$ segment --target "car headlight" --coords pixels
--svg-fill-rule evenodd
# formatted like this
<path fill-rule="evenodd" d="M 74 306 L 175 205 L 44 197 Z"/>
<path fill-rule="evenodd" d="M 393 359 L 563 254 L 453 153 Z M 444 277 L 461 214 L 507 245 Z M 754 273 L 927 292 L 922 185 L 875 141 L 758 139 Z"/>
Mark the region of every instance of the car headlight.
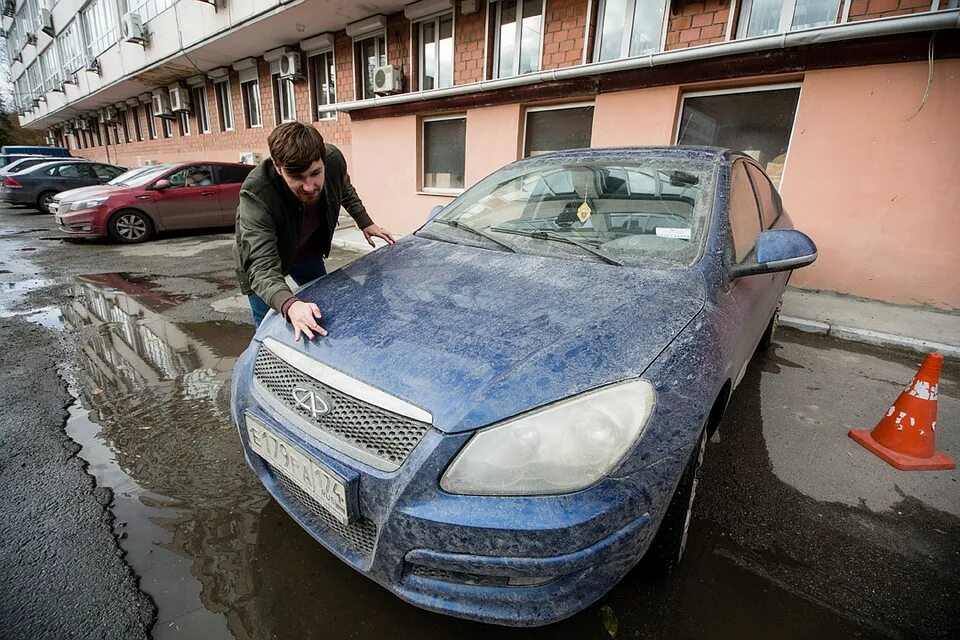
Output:
<path fill-rule="evenodd" d="M 537 495 L 573 492 L 589 486 L 611 473 L 642 434 L 654 408 L 655 393 L 651 384 L 644 380 L 632 380 L 583 393 L 480 431 L 468 442 L 442 476 L 441 488 L 450 493 L 470 495 Z"/>
<path fill-rule="evenodd" d="M 78 201 L 71 204 L 69 210 L 72 211 L 77 211 L 96 207 L 104 203 L 109 198 L 105 197 L 97 197 L 99 198 L 94 198 Z"/>

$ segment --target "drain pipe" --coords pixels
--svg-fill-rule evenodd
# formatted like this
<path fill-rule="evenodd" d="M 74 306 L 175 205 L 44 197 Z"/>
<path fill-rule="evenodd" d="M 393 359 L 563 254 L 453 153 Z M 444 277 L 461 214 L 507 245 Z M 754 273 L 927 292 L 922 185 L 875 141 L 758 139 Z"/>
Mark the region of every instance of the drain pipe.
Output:
<path fill-rule="evenodd" d="M 488 80 L 452 87 L 342 103 L 329 106 L 343 112 L 430 100 L 479 92 L 490 91 L 615 72 L 653 67 L 712 58 L 886 35 L 953 29 L 960 29 L 960 8 L 907 16 L 895 16 L 795 31 L 779 34 L 713 44 L 677 50 L 658 52 L 644 56 L 605 62 L 600 62 L 500 79 Z"/>

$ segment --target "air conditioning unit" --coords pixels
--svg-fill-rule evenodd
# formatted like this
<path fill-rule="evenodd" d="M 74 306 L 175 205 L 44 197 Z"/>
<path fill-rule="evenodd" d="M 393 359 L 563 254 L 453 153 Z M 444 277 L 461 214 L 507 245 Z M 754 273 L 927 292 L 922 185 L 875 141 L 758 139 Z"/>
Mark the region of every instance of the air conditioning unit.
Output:
<path fill-rule="evenodd" d="M 391 64 L 374 68 L 374 92 L 377 94 L 385 94 L 396 93 L 402 91 L 402 72 Z"/>
<path fill-rule="evenodd" d="M 89 121 L 85 118 L 79 118 L 76 122 L 76 129 L 84 131 L 90 129 L 90 125 Z"/>
<path fill-rule="evenodd" d="M 153 92 L 152 97 L 152 102 L 153 114 L 158 117 L 163 117 L 172 118 L 173 114 L 170 107 L 169 92 L 158 90 Z"/>
<path fill-rule="evenodd" d="M 241 152 L 239 161 L 243 164 L 252 165 L 258 165 L 262 160 L 262 154 L 258 152 Z"/>
<path fill-rule="evenodd" d="M 53 25 L 52 14 L 50 10 L 46 8 L 40 8 L 38 15 L 38 28 L 44 33 L 50 36 L 54 36 L 54 29 Z"/>
<path fill-rule="evenodd" d="M 186 87 L 178 85 L 171 85 L 169 88 L 169 93 L 170 107 L 171 111 L 177 113 L 190 111 L 190 94 Z"/>
<path fill-rule="evenodd" d="M 62 81 L 55 84 L 51 91 L 55 92 L 64 93 L 66 84 Z"/>
<path fill-rule="evenodd" d="M 297 80 L 301 77 L 300 62 L 300 55 L 296 52 L 287 52 L 279 59 L 280 73 L 280 78 Z"/>
<path fill-rule="evenodd" d="M 63 83 L 66 84 L 78 85 L 78 78 L 76 73 L 74 73 L 69 75 L 64 79 Z"/>
<path fill-rule="evenodd" d="M 144 45 L 148 40 L 148 36 L 144 29 L 140 15 L 133 12 L 124 13 L 121 19 L 121 36 L 124 42 L 134 43 Z"/>
<path fill-rule="evenodd" d="M 87 56 L 85 60 L 85 70 L 96 73 L 97 75 L 101 75 L 101 67 L 99 61 L 96 57 L 91 56 Z"/>
<path fill-rule="evenodd" d="M 28 33 L 26 37 L 26 44 L 36 46 L 37 44 L 37 37 L 35 33 Z"/>
<path fill-rule="evenodd" d="M 108 124 L 116 123 L 118 119 L 116 108 L 112 106 L 108 106 L 101 110 L 100 119 L 101 123 Z"/>

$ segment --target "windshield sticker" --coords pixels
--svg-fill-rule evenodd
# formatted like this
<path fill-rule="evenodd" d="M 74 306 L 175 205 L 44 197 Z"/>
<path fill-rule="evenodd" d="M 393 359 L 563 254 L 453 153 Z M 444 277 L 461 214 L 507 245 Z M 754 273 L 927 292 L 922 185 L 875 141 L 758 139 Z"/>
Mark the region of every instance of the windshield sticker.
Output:
<path fill-rule="evenodd" d="M 676 228 L 656 227 L 655 232 L 657 236 L 662 237 L 675 239 L 690 240 L 691 236 L 691 230 L 688 228 Z"/>

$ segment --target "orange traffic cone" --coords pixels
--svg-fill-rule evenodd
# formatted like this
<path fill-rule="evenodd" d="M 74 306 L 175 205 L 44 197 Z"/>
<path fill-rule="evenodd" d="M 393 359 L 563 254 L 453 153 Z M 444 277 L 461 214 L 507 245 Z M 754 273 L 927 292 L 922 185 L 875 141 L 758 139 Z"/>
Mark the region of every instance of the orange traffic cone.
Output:
<path fill-rule="evenodd" d="M 938 393 L 938 383 L 943 361 L 943 354 L 930 353 L 907 389 L 902 393 L 873 430 L 850 430 L 849 436 L 866 448 L 896 468 L 902 470 L 938 470 L 955 468 L 954 460 L 936 450 L 935 445 Z"/>

